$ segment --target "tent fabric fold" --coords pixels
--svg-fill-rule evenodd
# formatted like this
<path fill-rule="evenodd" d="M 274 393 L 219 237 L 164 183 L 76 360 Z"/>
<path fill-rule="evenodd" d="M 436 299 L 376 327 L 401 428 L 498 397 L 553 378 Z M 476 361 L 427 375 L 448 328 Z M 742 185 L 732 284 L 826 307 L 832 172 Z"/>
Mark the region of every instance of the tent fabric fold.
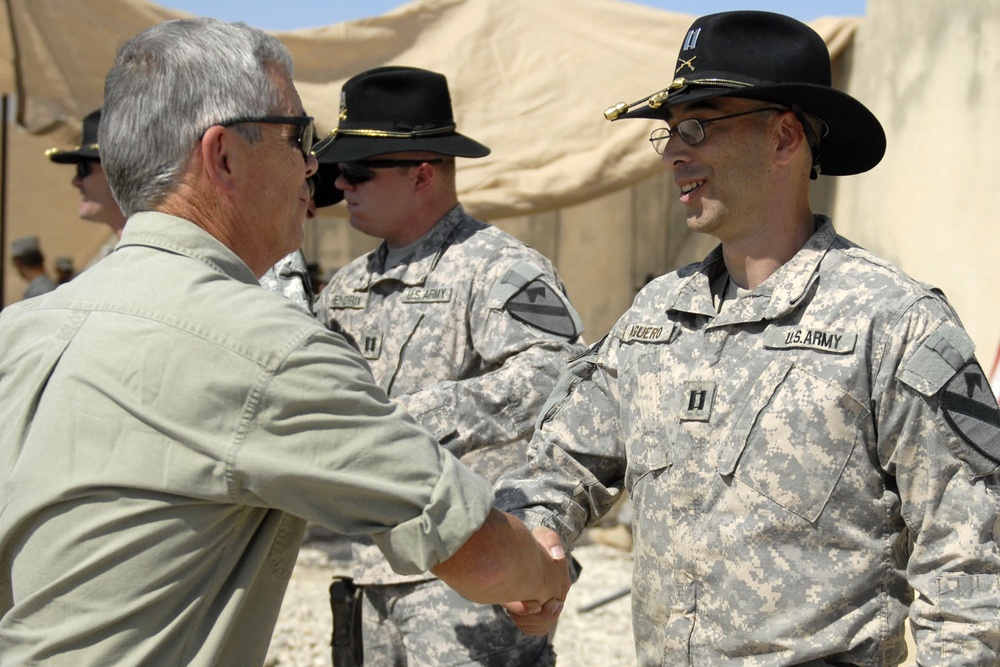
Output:
<path fill-rule="evenodd" d="M 294 78 L 306 108 L 324 134 L 338 123 L 340 86 L 353 74 L 379 65 L 408 65 L 439 71 L 447 76 L 459 131 L 491 147 L 493 154 L 480 160 L 458 160 L 459 196 L 469 211 L 484 220 L 531 214 L 572 206 L 634 184 L 660 169 L 658 158 L 645 141 L 657 120 L 605 121 L 603 110 L 619 101 L 632 102 L 670 82 L 678 44 L 694 17 L 617 0 L 416 0 L 381 16 L 317 28 L 275 34 L 290 48 L 295 64 Z M 81 117 L 100 105 L 104 76 L 121 42 L 158 21 L 189 16 L 142 0 L 4 0 L 0 16 L 0 90 L 19 97 L 17 124 L 34 133 L 53 133 L 54 141 L 79 127 Z M 860 18 L 824 18 L 812 23 L 836 56 L 850 43 Z"/>

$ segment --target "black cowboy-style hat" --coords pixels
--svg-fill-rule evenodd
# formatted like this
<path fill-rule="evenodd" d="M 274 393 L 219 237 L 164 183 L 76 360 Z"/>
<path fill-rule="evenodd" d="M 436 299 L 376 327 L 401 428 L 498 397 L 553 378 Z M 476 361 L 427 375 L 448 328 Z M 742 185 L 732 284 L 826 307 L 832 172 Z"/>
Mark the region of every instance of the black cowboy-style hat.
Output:
<path fill-rule="evenodd" d="M 358 161 L 382 154 L 401 151 L 427 151 L 450 156 L 477 158 L 489 155 L 489 148 L 457 132 L 446 77 L 438 73 L 413 67 L 387 66 L 364 71 L 346 81 L 341 92 L 339 125 L 313 150 L 321 164 Z"/>
<path fill-rule="evenodd" d="M 66 164 L 78 163 L 87 160 L 100 160 L 98 141 L 98 132 L 101 115 L 101 109 L 97 109 L 84 117 L 82 124 L 82 134 L 81 145 L 69 150 L 53 148 L 46 151 L 46 156 L 55 163 Z"/>
<path fill-rule="evenodd" d="M 821 119 L 829 129 L 819 140 L 819 149 L 814 151 L 814 158 L 823 173 L 829 175 L 857 174 L 873 168 L 883 157 L 886 145 L 884 130 L 875 116 L 859 101 L 831 86 L 831 63 L 828 47 L 820 36 L 804 23 L 783 15 L 758 11 L 734 11 L 707 15 L 695 20 L 687 32 L 672 71 L 673 80 L 668 86 L 631 105 L 620 103 L 606 110 L 604 115 L 610 120 L 625 118 L 665 118 L 671 106 L 719 96 L 757 99 L 787 105 L 797 112 L 805 111 Z"/>
<path fill-rule="evenodd" d="M 333 205 L 344 199 L 344 192 L 334 186 L 334 182 L 339 174 L 339 166 L 335 163 L 328 163 L 326 164 L 320 164 L 316 173 L 311 177 L 312 181 L 313 202 L 317 208 L 321 208 Z"/>

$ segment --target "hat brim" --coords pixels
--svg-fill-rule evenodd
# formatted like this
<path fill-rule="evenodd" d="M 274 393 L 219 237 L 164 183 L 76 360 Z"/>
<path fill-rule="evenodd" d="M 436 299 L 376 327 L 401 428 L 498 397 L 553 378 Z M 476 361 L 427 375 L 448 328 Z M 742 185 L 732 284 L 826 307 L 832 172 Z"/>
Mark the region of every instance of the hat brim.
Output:
<path fill-rule="evenodd" d="M 313 194 L 313 199 L 314 205 L 318 208 L 322 208 L 334 205 L 343 200 L 344 196 L 343 191 L 335 187 L 334 183 L 339 174 L 339 168 L 335 163 L 321 164 L 316 174 L 318 177 Z"/>
<path fill-rule="evenodd" d="M 426 151 L 455 157 L 478 158 L 490 155 L 490 148 L 456 132 L 448 135 L 419 138 L 378 137 L 337 134 L 321 143 L 314 151 L 321 164 L 349 162 L 363 160 L 379 155 L 408 151 Z"/>
<path fill-rule="evenodd" d="M 77 163 L 88 160 L 100 160 L 100 155 L 99 150 L 87 147 L 83 147 L 75 150 L 57 150 L 51 151 L 48 155 L 49 159 L 53 162 L 61 164 L 70 164 Z"/>
<path fill-rule="evenodd" d="M 834 88 L 808 83 L 789 84 L 765 84 L 744 89 L 696 87 L 670 94 L 667 101 L 655 109 L 645 105 L 624 114 L 619 118 L 650 118 L 665 119 L 670 108 L 678 105 L 720 96 L 754 99 L 788 105 L 797 104 L 805 111 L 815 115 L 827 124 L 829 132 L 821 141 L 821 174 L 834 176 L 858 174 L 869 170 L 878 164 L 885 153 L 886 139 L 882 126 L 876 117 L 862 104 L 849 95 Z"/>

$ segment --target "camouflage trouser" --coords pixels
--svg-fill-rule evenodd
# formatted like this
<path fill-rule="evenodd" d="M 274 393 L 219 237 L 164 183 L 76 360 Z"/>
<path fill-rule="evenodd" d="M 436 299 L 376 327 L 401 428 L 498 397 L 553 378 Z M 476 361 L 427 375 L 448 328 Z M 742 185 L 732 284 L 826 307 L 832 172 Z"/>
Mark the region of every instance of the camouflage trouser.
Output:
<path fill-rule="evenodd" d="M 362 619 L 365 664 L 382 667 L 450 667 L 454 666 L 551 667 L 555 664 L 555 655 L 549 637 L 534 637 L 521 633 L 501 607 L 475 604 L 463 598 L 439 580 L 418 583 L 384 586 L 365 586 Z"/>

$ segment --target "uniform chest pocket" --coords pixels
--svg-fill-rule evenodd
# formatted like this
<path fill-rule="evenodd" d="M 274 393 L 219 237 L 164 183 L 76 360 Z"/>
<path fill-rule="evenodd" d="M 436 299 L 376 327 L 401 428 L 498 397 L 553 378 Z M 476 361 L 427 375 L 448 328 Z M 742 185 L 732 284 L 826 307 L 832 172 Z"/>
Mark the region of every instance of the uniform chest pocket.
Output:
<path fill-rule="evenodd" d="M 843 389 L 786 360 L 779 359 L 769 365 L 747 394 L 747 403 L 734 414 L 733 425 L 720 444 L 718 471 L 725 476 L 731 476 L 793 513 L 812 523 L 817 520 L 841 477 L 861 434 L 861 422 L 869 416 L 866 407 Z"/>
<path fill-rule="evenodd" d="M 385 311 L 395 310 L 391 317 L 385 312 L 379 313 L 377 317 L 369 317 L 356 323 L 357 337 L 363 356 L 367 359 L 376 382 L 390 395 L 406 354 L 409 349 L 422 318 L 422 314 L 418 312 L 409 312 L 403 309 L 386 308 Z"/>
<path fill-rule="evenodd" d="M 671 411 L 676 418 L 676 406 L 670 407 L 669 374 L 664 369 L 661 357 L 664 353 L 664 345 L 652 344 L 636 344 L 630 351 L 620 372 L 621 397 L 620 402 L 620 416 L 627 455 L 626 488 L 631 492 L 635 483 L 647 473 L 666 468 L 671 462 L 669 450 L 677 426 L 676 419 L 670 420 Z"/>

